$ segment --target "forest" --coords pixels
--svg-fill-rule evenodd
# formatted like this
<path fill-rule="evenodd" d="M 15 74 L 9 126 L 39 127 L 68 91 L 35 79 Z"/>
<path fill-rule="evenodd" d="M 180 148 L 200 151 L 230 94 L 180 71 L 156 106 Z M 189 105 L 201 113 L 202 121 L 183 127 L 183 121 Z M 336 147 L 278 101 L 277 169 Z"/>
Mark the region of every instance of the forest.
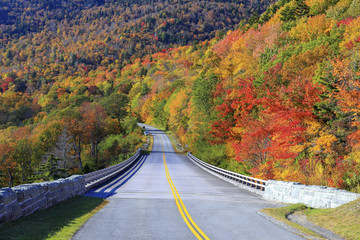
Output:
<path fill-rule="evenodd" d="M 141 131 L 135 127 L 137 120 L 173 131 L 180 142 L 196 156 L 216 166 L 263 179 L 273 179 L 336 187 L 360 193 L 360 55 L 360 2 L 355 0 L 280 0 L 276 2 L 254 1 L 247 3 L 239 1 L 185 1 L 147 2 L 88 1 L 80 14 L 55 14 L 62 11 L 85 3 L 81 1 L 63 1 L 62 6 L 38 3 L 24 11 L 25 5 L 4 1 L 7 6 L 2 8 L 9 16 L 1 19 L 0 86 L 0 129 L 1 185 L 8 185 L 11 177 L 16 184 L 44 180 L 52 168 L 58 175 L 89 171 L 116 163 L 130 146 L 141 144 Z M 24 20 L 22 25 L 11 17 L 21 12 Z M 38 24 L 35 29 L 19 27 L 34 21 Z M 54 9 L 49 12 L 38 9 Z M 168 11 L 171 5 L 175 11 Z"/>
<path fill-rule="evenodd" d="M 291 1 L 279 1 L 271 6 L 261 15 L 253 17 L 250 23 L 228 32 L 224 38 L 215 38 L 190 46 L 185 46 L 155 54 L 150 57 L 139 59 L 136 63 L 126 66 L 122 71 L 122 79 L 137 79 L 129 94 L 131 111 L 145 121 L 174 131 L 183 145 L 188 145 L 188 150 L 198 157 L 212 164 L 234 171 L 264 179 L 273 179 L 334 187 L 360 192 L 360 131 L 359 126 L 360 80 L 360 7 L 358 1 L 345 0 L 333 1 L 293 0 Z"/>
<path fill-rule="evenodd" d="M 38 0 L 5 0 L 0 2 L 0 186 L 8 186 L 50 180 L 75 174 L 80 174 L 99 169 L 118 163 L 129 157 L 142 145 L 144 138 L 136 123 L 142 120 L 131 111 L 130 91 L 137 83 L 135 77 L 146 74 L 145 67 L 131 79 L 122 77 L 124 67 L 133 65 L 140 58 L 175 47 L 196 44 L 201 41 L 225 35 L 226 31 L 234 28 L 249 18 L 255 11 L 259 13 L 264 12 L 271 1 L 200 1 L 184 0 L 166 1 L 130 0 L 126 1 L 106 0 L 61 0 L 42 1 Z"/>

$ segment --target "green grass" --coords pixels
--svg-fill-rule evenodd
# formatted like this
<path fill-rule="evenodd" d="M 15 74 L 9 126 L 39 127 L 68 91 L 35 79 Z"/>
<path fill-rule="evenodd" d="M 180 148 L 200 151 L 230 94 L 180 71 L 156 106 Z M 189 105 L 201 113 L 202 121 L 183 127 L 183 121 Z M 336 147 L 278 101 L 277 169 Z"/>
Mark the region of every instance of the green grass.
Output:
<path fill-rule="evenodd" d="M 261 211 L 274 218 L 285 223 L 294 228 L 306 234 L 304 235 L 316 236 L 316 234 L 309 230 L 299 225 L 288 220 L 286 217 L 288 214 L 293 213 L 299 211 L 307 216 L 307 220 L 344 238 L 350 240 L 360 240 L 360 197 L 359 199 L 343 205 L 339 207 L 330 209 L 315 209 L 307 208 L 304 204 L 299 204 L 291 205 L 279 208 L 274 208 L 262 209 Z"/>
<path fill-rule="evenodd" d="M 86 197 L 82 196 L 78 196 L 60 203 L 54 206 L 25 217 L 20 218 L 14 221 L 7 223 L 0 227 L 0 239 L 9 240 L 15 239 L 22 240 L 52 239 L 56 240 L 69 239 L 76 233 L 84 223 L 100 209 L 107 204 L 106 200 L 99 198 Z"/>
<path fill-rule="evenodd" d="M 360 240 L 360 197 L 359 199 L 343 205 L 339 207 L 331 209 L 312 209 L 303 212 L 308 216 L 308 220 L 343 237 L 343 238 L 351 240 Z"/>
<path fill-rule="evenodd" d="M 287 216 L 292 213 L 299 211 L 303 211 L 308 210 L 306 206 L 302 204 L 295 204 L 287 206 L 278 208 L 270 208 L 262 209 L 261 211 L 275 219 L 284 223 L 290 226 L 291 227 L 296 229 L 301 232 L 306 236 L 310 236 L 315 237 L 318 239 L 325 239 L 320 236 L 312 231 L 287 219 Z"/>

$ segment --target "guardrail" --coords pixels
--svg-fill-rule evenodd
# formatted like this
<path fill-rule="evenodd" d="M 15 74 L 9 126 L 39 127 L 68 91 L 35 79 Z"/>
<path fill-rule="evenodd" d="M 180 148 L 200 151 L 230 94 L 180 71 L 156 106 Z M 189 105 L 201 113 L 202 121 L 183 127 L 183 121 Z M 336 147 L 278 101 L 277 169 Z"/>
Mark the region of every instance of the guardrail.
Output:
<path fill-rule="evenodd" d="M 259 191 L 265 191 L 267 181 L 247 176 L 237 173 L 222 169 L 214 166 L 205 162 L 204 162 L 193 155 L 192 155 L 189 151 L 187 155 L 190 160 L 191 160 L 196 164 L 203 168 L 211 172 L 224 177 L 225 178 L 239 183 L 246 186 L 250 187 Z"/>
<path fill-rule="evenodd" d="M 135 155 L 123 162 L 113 166 L 93 172 L 84 175 L 85 177 L 85 185 L 86 191 L 99 185 L 105 182 L 123 172 L 129 169 L 136 161 L 141 155 L 141 154 L 142 148 L 138 149 Z"/>

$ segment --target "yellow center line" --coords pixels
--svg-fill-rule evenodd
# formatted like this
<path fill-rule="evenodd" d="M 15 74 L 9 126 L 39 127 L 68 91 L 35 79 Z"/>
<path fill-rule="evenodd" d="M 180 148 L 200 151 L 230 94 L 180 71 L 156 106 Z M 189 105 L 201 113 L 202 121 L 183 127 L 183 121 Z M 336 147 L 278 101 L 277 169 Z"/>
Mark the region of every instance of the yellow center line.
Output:
<path fill-rule="evenodd" d="M 166 175 L 168 181 L 179 212 L 181 215 L 184 221 L 188 227 L 195 236 L 197 239 L 201 239 L 210 240 L 206 235 L 197 225 L 193 220 L 187 210 L 175 186 L 170 176 L 166 161 L 164 149 L 163 144 L 162 137 L 160 136 L 162 146 L 163 154 L 163 159 Z"/>

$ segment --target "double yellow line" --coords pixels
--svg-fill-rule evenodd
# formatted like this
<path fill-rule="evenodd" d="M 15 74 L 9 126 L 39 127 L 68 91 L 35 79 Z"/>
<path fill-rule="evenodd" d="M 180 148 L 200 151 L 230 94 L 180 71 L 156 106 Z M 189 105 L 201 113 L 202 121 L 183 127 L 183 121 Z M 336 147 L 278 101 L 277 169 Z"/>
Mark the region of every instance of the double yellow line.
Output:
<path fill-rule="evenodd" d="M 165 169 L 167 179 L 171 188 L 173 196 L 175 200 L 178 210 L 187 226 L 195 236 L 197 239 L 201 239 L 210 240 L 206 235 L 197 225 L 193 220 L 187 210 L 175 186 L 170 176 L 166 161 L 164 149 L 163 144 L 162 138 L 160 135 L 163 153 L 163 161 Z"/>

